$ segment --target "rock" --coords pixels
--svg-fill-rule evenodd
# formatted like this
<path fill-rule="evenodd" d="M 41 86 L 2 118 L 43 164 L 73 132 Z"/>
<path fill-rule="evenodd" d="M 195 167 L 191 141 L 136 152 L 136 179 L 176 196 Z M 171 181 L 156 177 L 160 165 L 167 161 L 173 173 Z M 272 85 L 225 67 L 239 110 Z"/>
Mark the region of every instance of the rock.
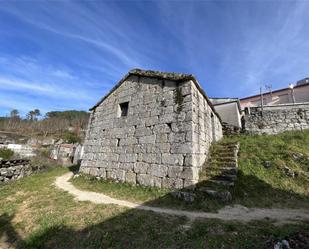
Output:
<path fill-rule="evenodd" d="M 302 153 L 296 152 L 292 154 L 292 157 L 296 160 L 302 159 L 304 156 Z"/>
<path fill-rule="evenodd" d="M 75 174 L 73 177 L 73 179 L 80 177 L 80 175 L 79 174 Z"/>
<path fill-rule="evenodd" d="M 198 189 L 199 191 L 205 193 L 210 196 L 215 197 L 217 196 L 217 191 L 215 191 L 215 190 L 204 187 L 202 187 Z"/>
<path fill-rule="evenodd" d="M 230 202 L 232 200 L 232 196 L 230 192 L 226 190 L 227 191 L 222 191 L 217 193 L 217 195 L 218 199 L 222 202 Z"/>
<path fill-rule="evenodd" d="M 294 178 L 295 176 L 295 174 L 293 170 L 286 166 L 285 165 L 284 170 L 285 174 L 290 177 Z"/>
<path fill-rule="evenodd" d="M 230 192 L 226 190 L 222 191 L 218 191 L 204 187 L 202 187 L 198 189 L 199 191 L 204 193 L 208 195 L 217 199 L 222 202 L 230 202 L 232 200 L 232 196 Z"/>
<path fill-rule="evenodd" d="M 277 242 L 274 246 L 274 249 L 282 249 L 282 243 L 281 242 Z"/>
<path fill-rule="evenodd" d="M 186 202 L 190 203 L 194 202 L 194 201 L 196 197 L 197 196 L 193 193 L 189 192 L 178 191 L 174 191 L 176 192 L 172 192 L 171 195 L 176 198 L 183 200 Z"/>
<path fill-rule="evenodd" d="M 271 166 L 271 162 L 269 161 L 264 161 L 263 166 L 266 168 L 270 168 Z"/>
<path fill-rule="evenodd" d="M 290 249 L 290 246 L 288 241 L 287 240 L 283 240 L 281 241 L 283 248 Z"/>

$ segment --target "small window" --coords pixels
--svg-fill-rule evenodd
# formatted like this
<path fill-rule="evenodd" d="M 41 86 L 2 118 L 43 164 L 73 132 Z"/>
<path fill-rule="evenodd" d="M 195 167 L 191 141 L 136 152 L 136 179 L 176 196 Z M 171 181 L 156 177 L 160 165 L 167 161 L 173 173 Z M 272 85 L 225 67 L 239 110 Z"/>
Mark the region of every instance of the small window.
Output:
<path fill-rule="evenodd" d="M 125 102 L 120 104 L 119 103 L 120 111 L 120 115 L 118 116 L 123 117 L 128 115 L 129 102 Z"/>

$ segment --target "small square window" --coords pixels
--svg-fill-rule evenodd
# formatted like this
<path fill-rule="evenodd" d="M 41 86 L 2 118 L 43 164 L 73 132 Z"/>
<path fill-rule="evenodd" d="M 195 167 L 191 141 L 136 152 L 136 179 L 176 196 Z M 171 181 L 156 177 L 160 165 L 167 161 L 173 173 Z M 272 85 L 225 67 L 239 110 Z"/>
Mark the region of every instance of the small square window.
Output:
<path fill-rule="evenodd" d="M 125 102 L 120 104 L 119 103 L 120 115 L 118 116 L 123 117 L 128 115 L 129 102 Z"/>

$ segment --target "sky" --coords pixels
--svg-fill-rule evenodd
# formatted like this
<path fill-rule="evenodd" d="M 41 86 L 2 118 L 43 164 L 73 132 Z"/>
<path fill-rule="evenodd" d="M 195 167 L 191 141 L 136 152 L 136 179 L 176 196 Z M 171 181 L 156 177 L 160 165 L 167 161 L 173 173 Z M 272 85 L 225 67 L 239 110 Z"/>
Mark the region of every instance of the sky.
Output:
<path fill-rule="evenodd" d="M 68 110 L 88 110 L 103 96 L 132 68 L 137 68 L 194 74 L 209 97 L 243 97 L 258 93 L 261 86 L 272 85 L 272 89 L 282 88 L 301 79 L 309 76 L 309 1 L 143 1 L 0 1 L 0 116 L 8 115 L 12 109 L 18 109 L 22 115 L 36 108 L 42 112 Z"/>

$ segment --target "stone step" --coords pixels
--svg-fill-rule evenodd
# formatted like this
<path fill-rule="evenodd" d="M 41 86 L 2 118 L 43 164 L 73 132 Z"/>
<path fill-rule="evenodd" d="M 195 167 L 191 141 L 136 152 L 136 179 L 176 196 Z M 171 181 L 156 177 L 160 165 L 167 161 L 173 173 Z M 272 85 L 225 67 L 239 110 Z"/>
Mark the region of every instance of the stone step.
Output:
<path fill-rule="evenodd" d="M 214 162 L 210 163 L 209 167 L 217 168 L 226 167 L 232 167 L 237 168 L 237 163 L 235 162 L 221 162 L 217 161 L 219 162 Z"/>
<path fill-rule="evenodd" d="M 217 157 L 234 157 L 236 153 L 235 153 L 234 149 L 233 151 L 223 150 L 216 150 L 212 152 L 211 153 L 211 154 L 214 158 L 214 156 Z"/>
<path fill-rule="evenodd" d="M 238 147 L 234 146 L 233 147 L 219 146 L 214 146 L 213 149 L 214 150 L 229 151 L 233 151 L 238 149 Z"/>
<path fill-rule="evenodd" d="M 237 175 L 221 174 L 222 175 L 218 175 L 213 178 L 216 180 L 225 180 L 233 182 L 234 181 L 237 179 Z"/>
<path fill-rule="evenodd" d="M 222 191 L 207 187 L 202 187 L 197 190 L 203 194 L 210 196 L 219 200 L 223 202 L 230 202 L 232 200 L 232 196 L 230 192 L 226 190 Z"/>
<path fill-rule="evenodd" d="M 238 144 L 238 142 L 230 142 L 228 143 L 219 143 L 215 145 L 217 146 L 237 146 Z"/>
<path fill-rule="evenodd" d="M 230 187 L 234 186 L 234 182 L 223 180 L 219 180 L 212 179 L 208 180 L 208 181 L 216 184 Z"/>
<path fill-rule="evenodd" d="M 225 152 L 223 151 L 232 152 L 236 151 L 239 149 L 236 147 L 226 147 L 220 146 L 222 147 L 215 147 L 211 150 L 218 152 Z"/>
<path fill-rule="evenodd" d="M 235 157 L 223 157 L 225 156 L 221 157 L 217 156 L 218 157 L 211 157 L 209 158 L 209 162 L 235 162 L 236 164 L 237 160 Z"/>
<path fill-rule="evenodd" d="M 207 174 L 214 171 L 220 171 L 227 174 L 237 174 L 238 170 L 236 167 L 219 167 L 221 168 L 213 167 L 208 167 L 204 169 L 206 171 L 206 175 Z"/>

